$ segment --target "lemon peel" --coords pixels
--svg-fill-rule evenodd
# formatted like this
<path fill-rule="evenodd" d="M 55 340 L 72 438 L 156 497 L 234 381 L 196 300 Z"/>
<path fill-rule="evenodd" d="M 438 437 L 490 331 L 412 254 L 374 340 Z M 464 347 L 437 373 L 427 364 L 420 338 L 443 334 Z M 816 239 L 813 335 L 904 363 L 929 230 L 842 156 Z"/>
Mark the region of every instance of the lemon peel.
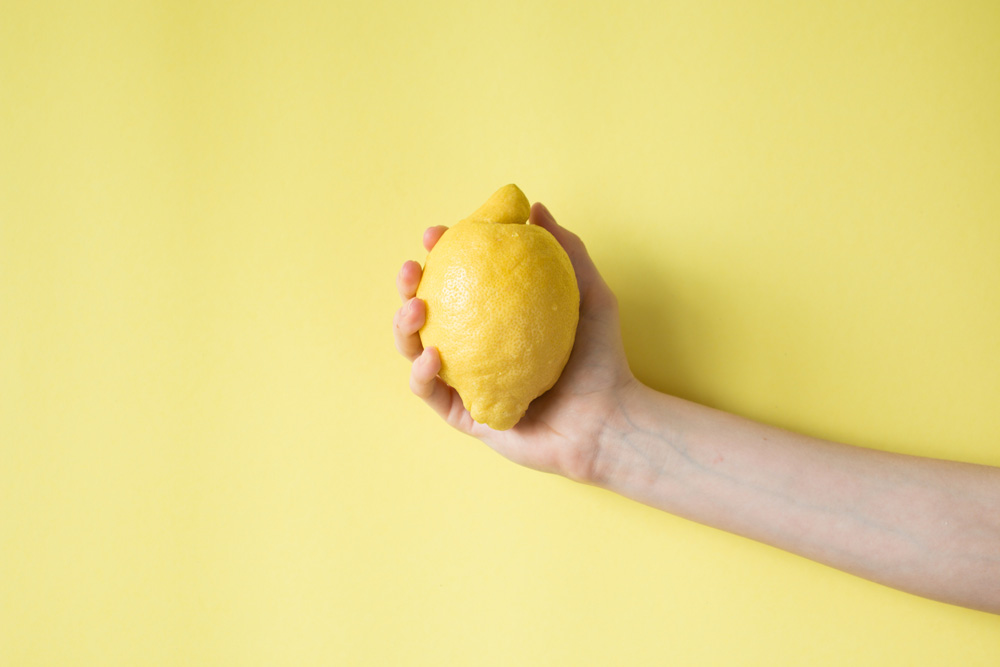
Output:
<path fill-rule="evenodd" d="M 446 231 L 428 255 L 416 295 L 427 303 L 426 320 L 419 333 L 423 345 L 437 347 L 441 361 L 440 378 L 456 389 L 474 420 L 497 430 L 511 429 L 524 415 L 530 402 L 551 388 L 557 381 L 572 352 L 579 315 L 579 291 L 570 258 L 550 232 L 541 227 L 527 224 L 531 206 L 522 191 L 513 183 L 501 188 L 474 213 Z"/>

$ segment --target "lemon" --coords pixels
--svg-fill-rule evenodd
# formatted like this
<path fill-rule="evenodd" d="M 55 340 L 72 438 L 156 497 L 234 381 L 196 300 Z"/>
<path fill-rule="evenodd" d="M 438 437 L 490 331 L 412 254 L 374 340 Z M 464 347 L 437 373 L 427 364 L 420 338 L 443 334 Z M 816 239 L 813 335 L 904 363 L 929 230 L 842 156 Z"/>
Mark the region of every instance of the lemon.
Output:
<path fill-rule="evenodd" d="M 437 347 L 441 361 L 440 377 L 457 390 L 473 419 L 500 431 L 513 427 L 525 413 L 531 401 L 555 385 L 571 354 L 579 316 L 579 292 L 573 268 L 565 251 L 547 229 L 526 224 L 530 208 L 526 197 L 515 184 L 499 189 L 480 209 L 445 232 L 427 257 L 417 295 L 426 302 L 426 321 L 419 333 L 423 345 Z"/>

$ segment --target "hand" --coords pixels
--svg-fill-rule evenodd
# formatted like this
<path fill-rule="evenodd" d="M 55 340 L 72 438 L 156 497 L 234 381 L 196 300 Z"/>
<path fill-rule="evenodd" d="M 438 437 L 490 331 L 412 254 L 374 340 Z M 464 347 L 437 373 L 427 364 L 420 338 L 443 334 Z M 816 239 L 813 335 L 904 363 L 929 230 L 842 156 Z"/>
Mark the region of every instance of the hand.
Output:
<path fill-rule="evenodd" d="M 401 354 L 413 362 L 410 380 L 411 389 L 453 427 L 477 438 L 508 459 L 534 469 L 560 474 L 578 481 L 593 482 L 602 433 L 620 407 L 622 400 L 639 386 L 628 366 L 621 338 L 617 300 L 598 272 L 579 237 L 558 225 L 548 210 L 539 202 L 531 208 L 529 224 L 536 224 L 552 233 L 568 254 L 575 271 L 581 295 L 580 318 L 572 354 L 560 378 L 553 388 L 533 401 L 519 424 L 506 431 L 496 431 L 472 419 L 457 392 L 437 376 L 442 366 L 436 348 L 423 348 L 418 333 L 424 323 L 426 304 L 414 296 L 421 277 L 421 266 L 412 260 L 404 263 L 396 280 L 403 305 L 394 316 L 394 333 L 396 345 Z M 423 238 L 424 246 L 429 252 L 448 228 L 439 226 L 426 229 Z"/>

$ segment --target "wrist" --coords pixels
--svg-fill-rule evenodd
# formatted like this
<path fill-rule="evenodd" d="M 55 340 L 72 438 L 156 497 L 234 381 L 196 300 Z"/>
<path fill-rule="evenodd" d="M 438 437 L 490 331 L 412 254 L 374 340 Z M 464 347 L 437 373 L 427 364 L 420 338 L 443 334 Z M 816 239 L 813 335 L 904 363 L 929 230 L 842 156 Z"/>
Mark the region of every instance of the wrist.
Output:
<path fill-rule="evenodd" d="M 656 401 L 668 398 L 634 379 L 616 395 L 616 407 L 605 421 L 599 436 L 590 478 L 586 481 L 593 485 L 619 492 L 631 486 L 650 484 L 663 468 L 663 452 L 650 447 L 651 426 L 650 419 L 655 412 Z"/>

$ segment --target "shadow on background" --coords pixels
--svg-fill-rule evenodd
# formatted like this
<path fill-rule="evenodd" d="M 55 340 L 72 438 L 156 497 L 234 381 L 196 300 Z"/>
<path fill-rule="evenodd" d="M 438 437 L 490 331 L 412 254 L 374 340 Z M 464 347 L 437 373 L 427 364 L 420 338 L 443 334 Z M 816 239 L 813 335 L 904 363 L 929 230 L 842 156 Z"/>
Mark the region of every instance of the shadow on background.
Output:
<path fill-rule="evenodd" d="M 614 277 L 614 282 L 620 285 L 616 293 L 619 299 L 623 338 L 631 370 L 640 381 L 656 390 L 701 403 L 711 404 L 719 398 L 699 359 L 701 355 L 712 354 L 713 324 L 713 295 L 718 287 L 696 276 L 681 276 L 671 271 L 657 270 L 653 258 L 639 253 L 629 253 L 635 261 L 619 269 Z M 703 346 L 696 352 L 692 349 L 691 340 L 700 338 Z M 685 284 L 683 289 L 678 286 L 682 280 Z"/>
<path fill-rule="evenodd" d="M 631 370 L 642 383 L 665 393 L 789 429 L 809 432 L 809 418 L 795 409 L 812 393 L 808 379 L 810 361 L 801 334 L 825 326 L 814 305 L 801 302 L 800 293 L 747 261 L 745 281 L 732 282 L 733 269 L 714 271 L 711 265 L 677 262 L 676 249 L 662 248 L 623 237 L 609 243 L 607 252 L 629 260 L 597 265 L 619 298 L 624 343 Z M 733 248 L 720 248 L 719 263 L 733 254 Z"/>

